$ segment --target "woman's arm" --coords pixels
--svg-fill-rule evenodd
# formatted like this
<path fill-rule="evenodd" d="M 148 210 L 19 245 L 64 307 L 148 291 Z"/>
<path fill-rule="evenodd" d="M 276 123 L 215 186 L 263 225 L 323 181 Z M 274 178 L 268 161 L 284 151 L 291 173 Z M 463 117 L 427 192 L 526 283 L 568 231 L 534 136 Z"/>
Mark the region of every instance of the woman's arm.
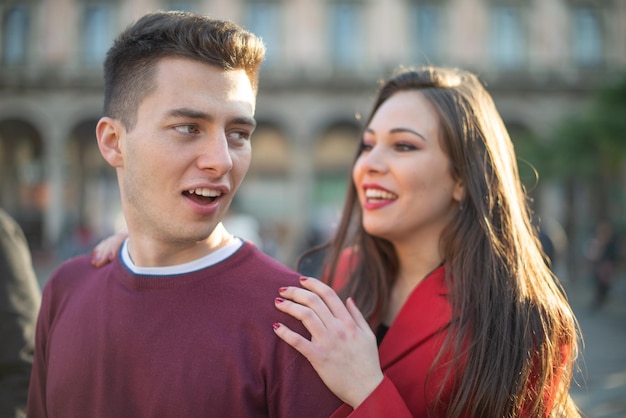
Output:
<path fill-rule="evenodd" d="M 119 251 L 122 244 L 128 235 L 128 231 L 123 230 L 100 241 L 94 248 L 92 252 L 92 264 L 97 267 L 105 265 L 114 259 L 116 255 Z"/>
<path fill-rule="evenodd" d="M 303 288 L 292 287 L 280 288 L 280 297 L 275 299 L 275 304 L 278 309 L 300 320 L 311 334 L 310 340 L 291 330 L 283 324 L 275 324 L 274 328 L 277 335 L 307 358 L 329 389 L 344 402 L 354 408 L 358 407 L 378 386 L 383 380 L 383 374 L 380 365 L 375 335 L 352 300 L 348 299 L 345 305 L 333 290 L 319 280 L 302 277 L 301 282 Z"/>
<path fill-rule="evenodd" d="M 386 375 L 383 380 L 369 396 L 354 410 L 349 405 L 345 404 L 333 413 L 330 418 L 360 418 L 383 417 L 406 418 L 414 418 L 406 403 L 399 393 L 393 382 Z"/>

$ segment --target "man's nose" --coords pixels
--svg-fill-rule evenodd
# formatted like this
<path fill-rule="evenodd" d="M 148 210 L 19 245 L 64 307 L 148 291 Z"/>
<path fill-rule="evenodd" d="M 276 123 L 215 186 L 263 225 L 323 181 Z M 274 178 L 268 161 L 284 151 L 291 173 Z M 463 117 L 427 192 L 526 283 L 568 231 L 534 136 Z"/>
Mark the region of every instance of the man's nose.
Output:
<path fill-rule="evenodd" d="M 214 172 L 218 175 L 223 175 L 230 171 L 233 167 L 233 163 L 228 142 L 224 133 L 217 135 L 213 135 L 205 140 L 201 145 L 197 161 L 198 167 L 204 170 L 208 170 Z"/>

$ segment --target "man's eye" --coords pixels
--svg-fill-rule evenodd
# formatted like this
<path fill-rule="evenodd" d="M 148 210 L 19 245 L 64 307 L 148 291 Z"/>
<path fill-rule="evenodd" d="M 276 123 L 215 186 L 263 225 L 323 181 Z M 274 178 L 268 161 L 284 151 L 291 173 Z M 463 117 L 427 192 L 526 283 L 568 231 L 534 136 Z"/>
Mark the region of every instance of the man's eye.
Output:
<path fill-rule="evenodd" d="M 249 139 L 250 135 L 248 132 L 240 131 L 234 131 L 228 134 L 230 140 L 240 141 Z"/>
<path fill-rule="evenodd" d="M 174 127 L 174 130 L 180 133 L 185 134 L 195 134 L 199 132 L 197 126 L 193 125 L 179 125 Z"/>

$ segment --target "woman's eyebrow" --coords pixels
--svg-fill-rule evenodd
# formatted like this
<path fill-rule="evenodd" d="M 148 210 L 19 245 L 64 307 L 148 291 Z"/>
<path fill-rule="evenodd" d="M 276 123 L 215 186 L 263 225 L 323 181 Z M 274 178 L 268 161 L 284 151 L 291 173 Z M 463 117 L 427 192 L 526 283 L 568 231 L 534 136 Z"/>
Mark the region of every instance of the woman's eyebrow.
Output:
<path fill-rule="evenodd" d="M 424 135 L 414 129 L 402 127 L 397 127 L 399 128 L 393 128 L 388 132 L 392 134 L 397 133 L 402 133 L 407 132 L 420 137 L 421 138 L 426 141 L 428 141 L 428 138 Z M 373 134 L 376 134 L 375 130 L 369 127 L 365 129 L 365 132 Z"/>
<path fill-rule="evenodd" d="M 398 128 L 394 128 L 390 130 L 390 133 L 400 133 L 407 132 L 413 134 L 422 138 L 423 140 L 428 141 L 428 138 L 424 135 L 417 131 L 413 129 L 404 127 L 400 127 Z"/>

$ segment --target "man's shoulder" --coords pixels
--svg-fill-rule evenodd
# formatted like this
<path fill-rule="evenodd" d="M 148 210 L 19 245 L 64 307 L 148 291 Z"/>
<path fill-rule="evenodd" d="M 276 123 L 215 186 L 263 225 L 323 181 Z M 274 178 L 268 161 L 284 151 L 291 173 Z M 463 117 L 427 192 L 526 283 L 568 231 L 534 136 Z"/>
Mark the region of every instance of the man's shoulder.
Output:
<path fill-rule="evenodd" d="M 296 280 L 300 275 L 293 269 L 289 267 L 272 257 L 266 254 L 250 243 L 245 243 L 242 249 L 247 252 L 250 251 L 245 256 L 246 263 L 245 267 L 253 274 L 270 274 L 273 276 L 283 278 L 289 278 L 292 280 Z"/>
<path fill-rule="evenodd" d="M 91 262 L 92 258 L 90 255 L 85 254 L 72 257 L 61 262 L 54 273 L 65 272 L 80 271 L 88 269 L 91 270 L 91 269 L 96 270 Z"/>
<path fill-rule="evenodd" d="M 63 289 L 72 288 L 90 282 L 90 277 L 99 275 L 111 268 L 110 264 L 100 268 L 94 267 L 91 263 L 91 255 L 78 255 L 62 262 L 51 275 L 45 286 L 47 288 Z"/>

